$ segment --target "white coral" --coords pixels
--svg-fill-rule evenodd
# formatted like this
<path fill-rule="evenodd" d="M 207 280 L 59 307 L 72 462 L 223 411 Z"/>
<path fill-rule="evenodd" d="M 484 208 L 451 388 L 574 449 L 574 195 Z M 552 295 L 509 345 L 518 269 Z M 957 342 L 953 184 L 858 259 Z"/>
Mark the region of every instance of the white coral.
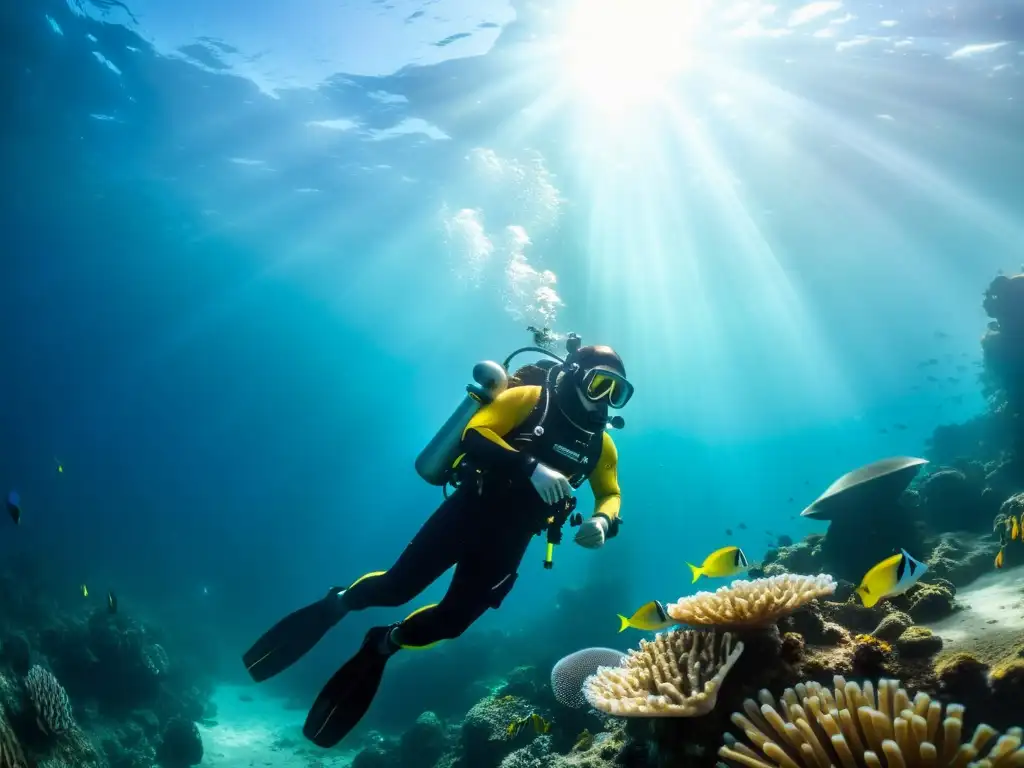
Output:
<path fill-rule="evenodd" d="M 814 576 L 783 574 L 772 577 L 752 580 L 738 580 L 713 592 L 701 592 L 681 599 L 667 606 L 667 612 L 671 618 L 687 625 L 725 627 L 749 627 L 769 625 L 788 615 L 817 598 L 833 594 L 837 585 L 833 578 L 825 574 Z"/>
<path fill-rule="evenodd" d="M 653 641 L 641 641 L 640 648 L 632 651 L 621 665 L 616 667 L 602 667 L 584 683 L 584 694 L 593 708 L 618 716 L 677 717 L 694 717 L 706 714 L 714 708 L 720 686 L 744 649 L 742 642 L 732 643 L 732 635 L 690 630 L 678 630 L 657 635 Z"/>

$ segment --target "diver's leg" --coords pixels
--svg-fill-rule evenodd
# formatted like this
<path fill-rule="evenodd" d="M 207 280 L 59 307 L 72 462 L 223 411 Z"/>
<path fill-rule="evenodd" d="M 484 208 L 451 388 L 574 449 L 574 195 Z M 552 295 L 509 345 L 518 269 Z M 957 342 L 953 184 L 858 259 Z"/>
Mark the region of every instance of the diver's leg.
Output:
<path fill-rule="evenodd" d="M 443 502 L 421 527 L 391 568 L 386 571 L 367 574 L 356 581 L 344 592 L 340 605 L 345 612 L 373 607 L 393 607 L 402 605 L 413 599 L 456 563 L 464 547 L 473 518 L 482 514 L 477 496 L 466 489 L 457 492 Z"/>
<path fill-rule="evenodd" d="M 456 562 L 465 537 L 466 516 L 477 498 L 467 492 L 457 492 L 447 499 L 423 525 L 390 570 L 362 577 L 347 589 L 334 586 L 323 599 L 291 613 L 272 627 L 243 656 L 244 663 L 254 680 L 260 682 L 279 673 L 296 662 L 316 645 L 322 637 L 350 611 L 371 607 L 397 606 L 407 602 L 421 592 Z"/>
<path fill-rule="evenodd" d="M 384 647 L 385 651 L 401 648 L 419 648 L 431 645 L 441 640 L 457 638 L 489 609 L 497 609 L 514 585 L 522 559 L 535 532 L 504 527 L 483 532 L 475 542 L 476 546 L 460 558 L 448 590 L 439 604 L 419 609 L 393 628 L 387 639 L 392 648 Z"/>

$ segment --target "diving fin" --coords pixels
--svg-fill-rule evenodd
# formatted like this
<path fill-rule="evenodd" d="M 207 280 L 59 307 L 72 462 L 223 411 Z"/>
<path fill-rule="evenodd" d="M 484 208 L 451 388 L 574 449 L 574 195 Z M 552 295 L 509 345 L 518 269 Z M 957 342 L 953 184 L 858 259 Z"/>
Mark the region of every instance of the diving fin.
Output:
<path fill-rule="evenodd" d="M 358 724 L 369 708 L 379 688 L 386 663 L 392 654 L 381 648 L 389 641 L 387 637 L 394 625 L 370 628 L 358 652 L 339 669 L 323 688 L 310 710 L 303 727 L 304 736 L 319 747 L 328 748 L 335 746 Z"/>
<path fill-rule="evenodd" d="M 346 613 L 341 600 L 345 590 L 334 586 L 323 599 L 297 610 L 282 619 L 263 635 L 243 656 L 243 662 L 255 682 L 262 682 L 278 674 L 296 662 L 313 648 L 323 637 Z"/>

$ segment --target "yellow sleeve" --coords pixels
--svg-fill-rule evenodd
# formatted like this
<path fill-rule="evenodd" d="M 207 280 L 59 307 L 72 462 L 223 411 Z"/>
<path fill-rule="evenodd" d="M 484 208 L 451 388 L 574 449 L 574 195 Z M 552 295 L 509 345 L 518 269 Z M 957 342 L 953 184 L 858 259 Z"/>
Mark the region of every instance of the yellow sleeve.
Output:
<path fill-rule="evenodd" d="M 463 439 L 470 430 L 474 430 L 490 441 L 510 451 L 516 450 L 503 439 L 525 420 L 539 400 L 541 393 L 541 386 L 520 386 L 504 391 L 488 405 L 481 408 L 471 419 L 463 433 Z"/>
<path fill-rule="evenodd" d="M 611 435 L 604 432 L 602 450 L 596 467 L 589 477 L 589 481 L 595 497 L 595 514 L 603 514 L 613 519 L 618 516 L 621 504 L 621 493 L 617 478 L 617 450 Z"/>

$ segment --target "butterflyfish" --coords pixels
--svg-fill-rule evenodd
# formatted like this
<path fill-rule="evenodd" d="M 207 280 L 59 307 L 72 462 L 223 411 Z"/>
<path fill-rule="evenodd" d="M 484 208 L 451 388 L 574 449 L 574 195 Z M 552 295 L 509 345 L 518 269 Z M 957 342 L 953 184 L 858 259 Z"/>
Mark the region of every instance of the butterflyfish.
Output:
<path fill-rule="evenodd" d="M 513 722 L 507 727 L 506 732 L 509 739 L 513 739 L 521 733 L 526 727 L 531 727 L 536 734 L 547 734 L 550 730 L 551 724 L 538 714 L 533 713 L 529 715 Z"/>
<path fill-rule="evenodd" d="M 899 553 L 883 560 L 868 571 L 856 591 L 866 607 L 872 607 L 882 599 L 903 594 L 920 579 L 929 567 L 913 557 L 902 548 Z"/>
<path fill-rule="evenodd" d="M 717 550 L 708 555 L 700 567 L 687 563 L 693 574 L 692 583 L 696 583 L 701 576 L 716 578 L 733 576 L 747 569 L 749 565 L 746 556 L 738 546 L 728 546 Z"/>
<path fill-rule="evenodd" d="M 679 623 L 669 617 L 663 605 L 658 600 L 652 600 L 639 608 L 631 617 L 627 618 L 622 615 L 618 615 L 620 622 L 619 633 L 631 627 L 643 631 L 656 631 Z"/>

